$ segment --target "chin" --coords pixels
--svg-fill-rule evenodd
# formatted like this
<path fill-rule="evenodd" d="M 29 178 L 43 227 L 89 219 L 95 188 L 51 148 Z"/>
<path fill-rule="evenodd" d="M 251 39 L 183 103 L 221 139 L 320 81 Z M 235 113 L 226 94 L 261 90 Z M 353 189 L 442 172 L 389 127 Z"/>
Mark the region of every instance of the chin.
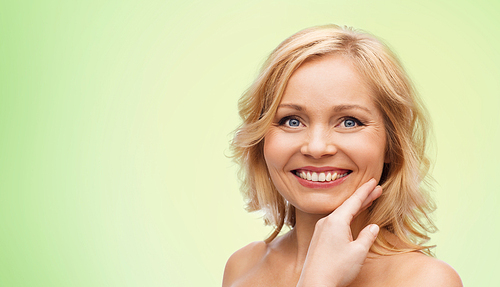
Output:
<path fill-rule="evenodd" d="M 302 204 L 294 205 L 296 209 L 300 210 L 302 212 L 307 214 L 322 215 L 327 215 L 331 213 L 337 209 L 342 203 L 343 202 L 337 203 L 330 201 L 322 201 L 320 202 L 313 203 L 307 204 Z M 327 203 L 330 202 L 329 204 Z"/>

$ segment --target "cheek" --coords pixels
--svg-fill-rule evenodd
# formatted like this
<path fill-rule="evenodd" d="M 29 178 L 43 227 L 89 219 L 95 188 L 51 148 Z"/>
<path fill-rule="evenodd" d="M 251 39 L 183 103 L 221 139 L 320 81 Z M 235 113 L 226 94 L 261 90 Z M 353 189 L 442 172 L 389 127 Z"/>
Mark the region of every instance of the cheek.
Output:
<path fill-rule="evenodd" d="M 265 137 L 264 140 L 263 150 L 265 162 L 269 173 L 270 178 L 273 184 L 281 195 L 288 199 L 285 195 L 282 194 L 283 190 L 288 190 L 284 186 L 285 174 L 283 171 L 289 157 L 288 153 L 285 148 L 283 136 L 273 132 L 268 132 Z"/>
<path fill-rule="evenodd" d="M 378 133 L 368 133 L 363 135 L 359 134 L 358 136 L 352 138 L 349 142 L 345 142 L 344 144 L 349 146 L 346 150 L 350 151 L 350 156 L 360 170 L 370 171 L 374 175 L 380 176 L 385 160 L 386 143 L 385 138 L 385 134 L 381 135 Z"/>
<path fill-rule="evenodd" d="M 264 145 L 263 149 L 264 153 L 264 157 L 267 165 L 270 170 L 275 169 L 282 169 L 286 164 L 294 152 L 295 147 L 291 144 L 294 142 L 292 135 L 281 132 L 278 130 L 271 129 L 266 135 L 264 139 Z"/>
<path fill-rule="evenodd" d="M 275 170 L 281 169 L 283 158 L 284 156 L 283 151 L 280 147 L 280 143 L 279 139 L 276 135 L 268 133 L 264 139 L 264 145 L 263 149 L 265 161 L 270 174 L 272 178 Z"/>
<path fill-rule="evenodd" d="M 276 138 L 273 134 L 273 133 L 268 132 L 264 138 L 264 143 L 263 147 L 264 157 L 266 164 L 268 167 L 273 166 L 277 163 L 274 162 L 279 158 L 279 154 L 276 153 L 280 151 L 279 150 L 276 146 Z"/>

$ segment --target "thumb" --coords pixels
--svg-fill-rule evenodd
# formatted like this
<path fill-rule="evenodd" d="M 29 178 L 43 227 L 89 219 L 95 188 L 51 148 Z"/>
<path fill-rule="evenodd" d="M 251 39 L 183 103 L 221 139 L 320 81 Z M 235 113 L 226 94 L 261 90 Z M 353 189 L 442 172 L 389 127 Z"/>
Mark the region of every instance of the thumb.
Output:
<path fill-rule="evenodd" d="M 375 224 L 371 224 L 364 228 L 359 234 L 355 242 L 362 245 L 365 248 L 367 253 L 368 251 L 376 239 L 379 232 L 379 226 Z"/>

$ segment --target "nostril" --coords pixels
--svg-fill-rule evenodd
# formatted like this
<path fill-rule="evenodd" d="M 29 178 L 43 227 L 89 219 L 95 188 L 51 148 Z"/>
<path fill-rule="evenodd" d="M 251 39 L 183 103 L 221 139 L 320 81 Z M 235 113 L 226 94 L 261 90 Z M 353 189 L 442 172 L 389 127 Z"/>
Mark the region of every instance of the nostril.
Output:
<path fill-rule="evenodd" d="M 307 156 L 318 159 L 324 157 L 331 156 L 337 153 L 337 149 L 333 146 L 329 146 L 320 149 L 316 149 L 310 148 L 305 147 L 301 149 L 301 153 Z"/>
<path fill-rule="evenodd" d="M 321 135 L 316 137 L 310 138 L 310 141 L 304 143 L 301 149 L 301 153 L 318 159 L 327 156 L 335 154 L 337 151 L 337 149 L 333 143 L 329 141 L 325 136 Z"/>

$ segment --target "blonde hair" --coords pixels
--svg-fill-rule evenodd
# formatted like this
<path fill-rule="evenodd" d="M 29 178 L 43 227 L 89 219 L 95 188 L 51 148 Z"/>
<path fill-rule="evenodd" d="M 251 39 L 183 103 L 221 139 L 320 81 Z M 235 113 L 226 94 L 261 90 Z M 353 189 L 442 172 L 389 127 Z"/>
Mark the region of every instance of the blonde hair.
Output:
<path fill-rule="evenodd" d="M 368 223 L 377 223 L 385 232 L 381 232 L 372 248 L 375 253 L 382 254 L 420 250 L 429 253 L 430 246 L 423 246 L 429 239 L 428 232 L 435 232 L 435 227 L 428 214 L 434 210 L 434 205 L 428 193 L 428 171 L 431 163 L 425 153 L 427 136 L 430 128 L 425 108 L 415 91 L 401 64 L 388 47 L 371 35 L 350 28 L 333 25 L 327 25 L 305 29 L 293 35 L 281 43 L 269 56 L 255 81 L 239 100 L 239 114 L 243 122 L 236 131 L 231 146 L 234 160 L 240 165 L 241 190 L 245 198 L 247 211 L 263 211 L 265 224 L 274 226 L 274 231 L 265 241 L 270 242 L 276 237 L 285 225 L 295 226 L 295 208 L 282 197 L 270 179 L 263 153 L 263 139 L 274 117 L 289 79 L 294 71 L 307 59 L 328 54 L 339 54 L 350 60 L 368 81 L 375 92 L 375 102 L 383 115 L 387 139 L 387 154 L 389 162 L 385 163 L 380 183 L 383 189 L 383 195 L 374 202 L 369 210 Z M 401 240 L 403 246 L 395 246 L 389 239 L 389 232 Z"/>

